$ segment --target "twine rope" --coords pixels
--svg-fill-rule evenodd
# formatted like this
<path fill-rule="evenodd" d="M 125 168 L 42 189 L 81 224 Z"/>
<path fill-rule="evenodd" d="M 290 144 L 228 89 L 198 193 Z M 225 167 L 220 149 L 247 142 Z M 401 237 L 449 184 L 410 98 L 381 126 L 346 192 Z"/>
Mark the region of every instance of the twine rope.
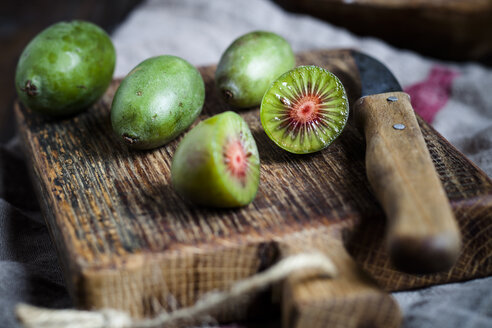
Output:
<path fill-rule="evenodd" d="M 228 290 L 224 291 L 207 293 L 192 306 L 184 308 L 171 312 L 164 312 L 153 318 L 143 319 L 132 319 L 127 313 L 112 309 L 105 309 L 97 311 L 85 311 L 69 309 L 56 310 L 37 307 L 21 303 L 16 308 L 16 314 L 20 322 L 27 328 L 62 328 L 66 327 L 77 328 L 155 328 L 171 326 L 175 327 L 184 322 L 193 322 L 218 310 L 225 306 L 237 301 L 242 297 L 252 293 L 257 292 L 283 280 L 293 273 L 299 274 L 303 278 L 310 276 L 322 276 L 333 278 L 338 273 L 334 264 L 327 256 L 320 253 L 303 253 L 286 257 L 268 269 L 262 272 L 234 283 Z"/>

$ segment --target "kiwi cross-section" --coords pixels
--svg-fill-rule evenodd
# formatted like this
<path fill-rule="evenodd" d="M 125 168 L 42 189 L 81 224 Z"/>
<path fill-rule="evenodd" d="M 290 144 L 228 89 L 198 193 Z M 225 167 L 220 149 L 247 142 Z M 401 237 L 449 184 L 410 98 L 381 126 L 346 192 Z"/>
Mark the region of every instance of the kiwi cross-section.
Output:
<path fill-rule="evenodd" d="M 247 124 L 238 114 L 228 111 L 209 118 L 201 122 L 186 135 L 180 143 L 173 157 L 171 172 L 174 187 L 182 197 L 196 204 L 213 207 L 236 207 L 248 204 L 253 200 L 258 189 L 260 172 L 260 161 L 256 144 Z"/>
<path fill-rule="evenodd" d="M 349 114 L 349 104 L 345 90 L 340 80 L 332 73 L 322 68 L 315 66 L 299 66 L 285 73 L 272 83 L 270 87 L 266 92 L 261 102 L 260 115 L 262 125 L 267 135 L 280 147 L 290 152 L 299 154 L 316 152 L 327 147 L 339 136 L 346 124 Z"/>

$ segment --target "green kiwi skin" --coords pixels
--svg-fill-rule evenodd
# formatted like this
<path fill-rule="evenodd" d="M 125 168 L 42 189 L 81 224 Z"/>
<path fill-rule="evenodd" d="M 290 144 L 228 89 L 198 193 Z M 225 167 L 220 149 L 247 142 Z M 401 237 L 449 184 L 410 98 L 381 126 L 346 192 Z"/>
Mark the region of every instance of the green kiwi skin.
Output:
<path fill-rule="evenodd" d="M 179 57 L 168 55 L 162 55 L 149 58 L 137 65 L 122 81 L 113 98 L 110 115 L 112 128 L 117 138 L 131 148 L 144 150 L 156 148 L 165 145 L 185 131 L 196 119 L 201 112 L 205 99 L 205 88 L 203 79 L 199 71 L 187 61 Z"/>
<path fill-rule="evenodd" d="M 30 41 L 23 51 L 17 64 L 15 75 L 15 87 L 20 100 L 25 106 L 38 113 L 55 118 L 65 118 L 85 111 L 102 96 L 107 89 L 112 79 L 116 60 L 116 53 L 110 37 L 98 26 L 86 21 L 76 20 L 68 22 L 58 22 L 42 31 Z"/>
<path fill-rule="evenodd" d="M 255 143 L 252 150 L 257 161 L 251 166 L 252 172 L 250 184 L 251 188 L 238 193 L 233 192 L 234 186 L 221 163 L 222 159 L 222 153 L 221 134 L 227 125 L 241 122 L 247 127 L 243 119 L 236 113 L 228 111 L 209 118 L 201 122 L 183 137 L 173 157 L 171 171 L 172 183 L 176 191 L 185 199 L 195 204 L 209 207 L 228 208 L 239 207 L 249 204 L 255 197 L 259 183 L 259 156 Z M 248 128 L 249 137 L 253 138 Z"/>
<path fill-rule="evenodd" d="M 257 106 L 260 104 L 264 93 L 272 82 L 283 73 L 293 68 L 295 64 L 295 57 L 289 43 L 283 38 L 275 33 L 264 31 L 255 31 L 244 35 L 235 40 L 226 50 L 223 54 L 218 64 L 215 76 L 216 86 L 224 101 L 231 106 L 238 108 L 247 108 Z"/>
<path fill-rule="evenodd" d="M 349 102 L 343 85 L 339 79 L 332 73 L 322 68 L 313 65 L 309 66 L 299 66 L 285 73 L 272 83 L 270 87 L 265 93 L 261 103 L 260 112 L 260 120 L 266 134 L 277 146 L 289 152 L 297 154 L 306 154 L 319 151 L 329 146 L 342 132 L 348 120 L 349 112 Z M 282 97 L 295 94 L 292 90 L 301 85 L 299 79 L 303 79 L 307 81 L 309 76 L 315 76 L 320 74 L 324 75 L 328 82 L 322 89 L 331 88 L 330 95 L 334 100 L 329 101 L 338 103 L 338 106 L 332 110 L 338 121 L 334 124 L 330 124 L 333 128 L 329 136 L 327 136 L 323 142 L 319 141 L 319 145 L 309 148 L 307 145 L 303 147 L 294 148 L 286 142 L 275 136 L 275 123 L 281 119 L 275 114 L 273 114 L 272 108 L 279 106 Z"/>

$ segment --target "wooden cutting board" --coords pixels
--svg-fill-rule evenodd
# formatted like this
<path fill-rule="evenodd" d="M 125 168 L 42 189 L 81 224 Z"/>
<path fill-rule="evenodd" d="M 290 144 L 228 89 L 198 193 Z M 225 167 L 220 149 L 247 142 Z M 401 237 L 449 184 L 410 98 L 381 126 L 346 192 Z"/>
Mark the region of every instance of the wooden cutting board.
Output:
<path fill-rule="evenodd" d="M 15 109 L 18 124 L 46 220 L 59 254 L 68 287 L 77 306 L 81 308 L 115 308 L 125 310 L 137 317 L 150 316 L 163 309 L 168 310 L 191 305 L 201 296 L 210 290 L 227 288 L 234 282 L 264 270 L 280 258 L 300 252 L 318 250 L 333 259 L 340 273 L 335 279 L 320 278 L 303 281 L 290 277 L 273 291 L 281 304 L 284 326 L 321 327 L 327 326 L 356 327 L 363 323 L 378 327 L 398 326 L 400 315 L 397 305 L 387 292 L 486 276 L 492 274 L 492 181 L 426 123 L 419 119 L 422 132 L 463 234 L 463 251 L 455 267 L 447 272 L 419 276 L 400 273 L 391 266 L 384 245 L 384 214 L 372 194 L 365 175 L 363 139 L 351 121 L 340 137 L 327 149 L 311 155 L 293 155 L 275 146 L 261 128 L 258 107 L 240 112 L 252 130 L 261 158 L 261 179 L 258 194 L 253 203 L 241 209 L 221 210 L 195 207 L 185 202 L 175 193 L 170 182 L 170 167 L 172 156 L 181 138 L 153 151 L 130 151 L 112 135 L 109 114 L 112 97 L 120 81 L 114 81 L 102 99 L 85 113 L 64 120 L 49 120 L 17 104 Z M 297 64 L 315 64 L 329 69 L 342 79 L 353 104 L 360 88 L 354 63 L 346 50 L 299 53 Z M 200 68 L 206 85 L 206 102 L 200 120 L 228 109 L 217 96 L 213 81 L 214 66 Z M 248 299 L 241 308 L 229 309 L 216 315 L 223 320 L 248 316 L 257 304 L 272 304 L 269 291 Z"/>

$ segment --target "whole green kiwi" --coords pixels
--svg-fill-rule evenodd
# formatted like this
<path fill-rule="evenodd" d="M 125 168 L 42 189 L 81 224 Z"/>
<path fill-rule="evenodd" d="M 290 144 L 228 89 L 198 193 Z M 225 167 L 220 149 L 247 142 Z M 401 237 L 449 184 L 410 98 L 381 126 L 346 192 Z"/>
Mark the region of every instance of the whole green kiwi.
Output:
<path fill-rule="evenodd" d="M 196 68 L 183 59 L 175 56 L 164 55 L 146 59 L 134 68 L 122 81 L 114 97 L 111 109 L 111 121 L 113 130 L 122 141 L 131 147 L 139 149 L 150 149 L 164 145 L 176 137 L 193 123 L 202 110 L 205 97 L 205 89 L 202 77 Z"/>
<path fill-rule="evenodd" d="M 295 64 L 295 57 L 289 44 L 285 39 L 275 33 L 263 31 L 256 31 L 244 35 L 235 40 L 226 50 L 223 54 L 219 62 L 215 75 L 215 80 L 216 86 L 225 102 L 230 105 L 240 108 L 245 108 L 259 105 L 265 92 L 273 81 L 283 73 L 293 68 Z"/>
<path fill-rule="evenodd" d="M 30 42 L 23 51 L 17 64 L 15 80 L 15 86 L 21 102 L 32 110 L 44 114 L 55 116 L 68 116 L 79 112 L 85 109 L 101 97 L 111 82 L 114 70 L 116 56 L 114 47 L 108 35 L 99 27 L 89 22 L 76 20 L 71 22 L 59 22 L 45 29 L 34 38 Z"/>

